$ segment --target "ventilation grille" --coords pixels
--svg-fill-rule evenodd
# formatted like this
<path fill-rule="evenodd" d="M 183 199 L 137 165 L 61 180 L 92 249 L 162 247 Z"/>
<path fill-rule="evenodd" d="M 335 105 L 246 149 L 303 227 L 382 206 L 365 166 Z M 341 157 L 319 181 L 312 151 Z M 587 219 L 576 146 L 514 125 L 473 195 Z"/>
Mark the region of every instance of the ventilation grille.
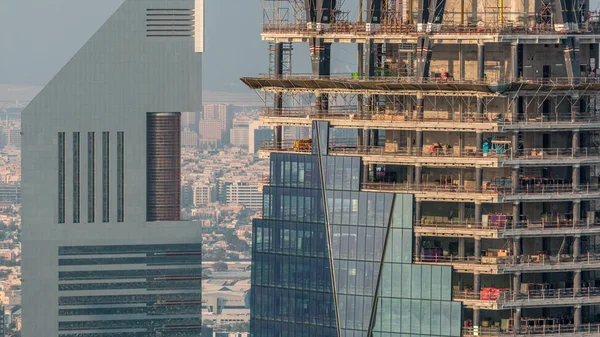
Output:
<path fill-rule="evenodd" d="M 195 24 L 194 10 L 190 9 L 147 9 L 146 16 L 146 35 L 149 37 L 190 37 L 194 36 Z"/>

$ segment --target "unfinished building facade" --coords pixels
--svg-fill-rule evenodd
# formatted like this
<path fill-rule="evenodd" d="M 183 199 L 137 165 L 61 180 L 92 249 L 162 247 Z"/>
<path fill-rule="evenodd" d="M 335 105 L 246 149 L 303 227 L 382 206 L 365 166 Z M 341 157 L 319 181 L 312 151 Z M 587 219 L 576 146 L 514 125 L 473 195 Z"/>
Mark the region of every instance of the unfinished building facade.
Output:
<path fill-rule="evenodd" d="M 275 127 L 274 140 L 261 145 L 263 153 L 318 155 L 322 167 L 329 157 L 360 157 L 359 192 L 413 194 L 412 264 L 452 266 L 452 301 L 461 302 L 461 335 L 499 336 L 510 335 L 578 336 L 600 334 L 600 224 L 598 215 L 600 192 L 598 181 L 600 114 L 598 107 L 600 80 L 597 76 L 600 27 L 596 13 L 589 10 L 589 1 L 573 0 L 360 0 L 358 13 L 347 13 L 342 0 L 263 0 L 266 15 L 261 38 L 271 43 L 272 65 L 269 75 L 241 78 L 249 87 L 267 93 L 269 106 L 261 114 L 262 123 Z M 388 304 L 375 294 L 370 300 L 372 321 L 361 329 L 349 330 L 335 282 L 357 273 L 352 267 L 340 267 L 332 257 L 330 266 L 336 319 L 336 336 L 455 336 L 456 331 L 434 333 L 422 323 L 432 315 L 428 302 L 419 298 L 419 312 L 401 301 Z M 349 74 L 331 74 L 331 47 L 337 44 L 356 45 L 358 69 Z M 290 53 L 296 43 L 309 43 L 312 75 L 290 73 Z M 331 218 L 324 217 L 328 249 L 335 250 L 340 240 L 351 244 L 362 239 L 359 231 L 334 232 Z M 323 187 L 325 212 L 353 213 L 354 199 L 337 202 L 327 196 L 328 189 Z M 282 140 L 283 127 L 313 127 L 312 140 Z M 276 314 L 266 318 L 253 306 L 253 321 L 289 322 Z M 318 137 L 318 128 L 354 130 Z M 377 316 L 389 312 L 389 330 L 382 329 Z M 399 274 L 390 284 L 400 283 L 407 277 L 427 285 L 427 281 Z M 254 336 L 280 336 L 276 333 L 258 332 L 258 323 L 254 323 Z M 382 270 L 375 275 L 378 292 L 386 271 Z M 272 175 L 285 170 L 272 159 Z M 254 274 L 266 265 L 254 261 Z M 280 203 L 281 209 L 297 207 L 293 204 Z M 406 322 L 405 312 L 413 315 L 413 323 Z M 274 207 L 274 196 L 268 196 L 268 207 Z M 323 184 L 327 184 L 327 171 L 322 168 Z M 291 179 L 298 173 L 292 164 Z M 273 214 L 263 210 L 264 220 Z"/>

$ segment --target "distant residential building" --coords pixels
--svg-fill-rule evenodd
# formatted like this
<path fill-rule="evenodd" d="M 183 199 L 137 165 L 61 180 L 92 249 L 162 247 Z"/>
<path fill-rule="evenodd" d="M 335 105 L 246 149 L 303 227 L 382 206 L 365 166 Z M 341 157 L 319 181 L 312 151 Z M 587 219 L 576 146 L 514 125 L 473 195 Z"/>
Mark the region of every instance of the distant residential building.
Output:
<path fill-rule="evenodd" d="M 13 127 L 10 128 L 6 129 L 5 128 L 4 134 L 5 132 L 6 140 L 6 145 L 21 146 L 21 130 Z"/>
<path fill-rule="evenodd" d="M 264 141 L 273 141 L 273 129 L 269 127 L 262 125 L 259 120 L 254 122 L 250 123 L 249 127 L 248 138 L 248 149 L 249 153 L 257 153 L 260 147 L 260 143 Z"/>
<path fill-rule="evenodd" d="M 235 146 L 246 147 L 248 146 L 249 136 L 249 129 L 247 128 L 232 128 L 230 134 L 230 144 Z"/>
<path fill-rule="evenodd" d="M 239 204 L 251 209 L 260 209 L 262 206 L 262 192 L 259 187 L 258 181 L 253 181 L 243 180 L 224 180 L 221 182 L 222 186 L 221 190 L 224 202 L 228 204 Z"/>
<path fill-rule="evenodd" d="M 181 115 L 181 127 L 184 128 L 189 128 L 195 131 L 196 131 L 198 120 L 198 112 L 182 112 Z"/>
<path fill-rule="evenodd" d="M 201 120 L 199 123 L 199 135 L 201 140 L 208 140 L 212 139 L 217 141 L 217 147 L 223 144 L 224 127 L 222 122 L 217 120 Z"/>
<path fill-rule="evenodd" d="M 21 184 L 0 184 L 0 205 L 5 206 L 15 204 L 21 204 Z"/>
<path fill-rule="evenodd" d="M 0 337 L 5 337 L 6 335 L 5 326 L 6 328 L 5 319 L 5 308 L 4 306 L 0 306 Z"/>
<path fill-rule="evenodd" d="M 218 193 L 217 184 L 208 181 L 202 182 L 199 181 L 194 183 L 192 187 L 193 189 L 193 206 L 197 207 L 203 205 L 204 205 L 218 201 Z"/>
<path fill-rule="evenodd" d="M 188 184 L 185 184 L 181 186 L 181 206 L 185 208 L 187 207 L 191 207 L 193 204 L 194 199 L 193 186 Z"/>
<path fill-rule="evenodd" d="M 216 139 L 199 139 L 198 142 L 198 147 L 201 149 L 214 149 L 218 147 L 219 145 L 219 141 Z"/>
<path fill-rule="evenodd" d="M 204 139 L 219 139 L 220 145 L 229 142 L 229 133 L 233 126 L 234 110 L 232 105 L 220 104 L 205 104 L 204 107 L 203 120 L 198 124 L 201 129 L 203 126 L 212 128 L 212 132 L 217 132 L 216 129 L 220 130 L 219 137 L 212 134 L 210 136 L 205 136 L 206 130 L 203 133 L 200 129 L 200 136 Z M 218 127 L 213 123 L 206 123 L 209 121 L 217 121 L 220 127 Z"/>
<path fill-rule="evenodd" d="M 181 143 L 182 147 L 198 147 L 198 133 L 197 133 L 188 127 L 187 127 L 182 130 L 181 135 Z"/>

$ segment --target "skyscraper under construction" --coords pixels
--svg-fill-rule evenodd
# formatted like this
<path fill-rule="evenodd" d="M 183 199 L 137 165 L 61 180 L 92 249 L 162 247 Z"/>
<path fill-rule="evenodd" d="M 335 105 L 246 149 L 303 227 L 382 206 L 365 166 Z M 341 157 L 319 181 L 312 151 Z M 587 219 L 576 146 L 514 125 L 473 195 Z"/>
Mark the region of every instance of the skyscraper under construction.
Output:
<path fill-rule="evenodd" d="M 250 88 L 265 92 L 274 103 L 261 113 L 262 123 L 275 127 L 274 141 L 262 144 L 262 152 L 271 154 L 270 184 L 264 188 L 263 218 L 254 221 L 252 331 L 254 336 L 493 336 L 516 335 L 579 336 L 600 334 L 600 229 L 599 216 L 600 115 L 598 109 L 600 81 L 597 76 L 600 27 L 597 13 L 590 11 L 588 0 L 366 0 L 357 2 L 328 0 L 263 0 L 265 19 L 261 38 L 270 42 L 271 64 L 269 75 L 241 78 Z M 351 74 L 331 74 L 334 44 L 356 45 L 358 67 Z M 309 43 L 312 75 L 292 74 L 292 49 L 298 43 Z M 311 139 L 282 140 L 282 128 L 288 126 L 313 128 Z"/>

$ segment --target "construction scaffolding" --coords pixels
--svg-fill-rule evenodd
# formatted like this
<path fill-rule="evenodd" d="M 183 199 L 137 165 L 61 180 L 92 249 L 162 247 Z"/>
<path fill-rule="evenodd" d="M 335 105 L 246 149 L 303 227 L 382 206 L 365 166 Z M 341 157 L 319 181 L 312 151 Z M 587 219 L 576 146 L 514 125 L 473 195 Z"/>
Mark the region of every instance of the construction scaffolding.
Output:
<path fill-rule="evenodd" d="M 297 74 L 280 58 L 272 57 L 269 75 L 241 78 L 249 88 L 272 95 L 274 104 L 266 107 L 261 114 L 263 124 L 275 127 L 275 139 L 262 145 L 262 153 L 314 153 L 307 140 L 282 139 L 282 126 L 311 127 L 314 121 L 323 122 L 344 136 L 334 136 L 320 149 L 329 155 L 361 157 L 361 191 L 414 194 L 414 264 L 453 266 L 453 300 L 463 302 L 463 336 L 484 335 L 488 336 L 529 335 L 575 336 L 598 333 L 600 325 L 600 123 L 600 81 L 599 64 L 600 22 L 598 13 L 591 11 L 588 0 L 565 0 L 508 1 L 500 0 L 359 0 L 358 13 L 351 13 L 336 1 L 263 0 L 275 8 L 265 19 L 262 37 L 272 43 L 270 50 L 291 50 L 294 43 L 309 43 L 312 74 Z M 356 45 L 358 66 L 347 73 L 332 73 L 331 46 L 337 44 Z M 282 106 L 282 97 L 296 104 Z"/>

